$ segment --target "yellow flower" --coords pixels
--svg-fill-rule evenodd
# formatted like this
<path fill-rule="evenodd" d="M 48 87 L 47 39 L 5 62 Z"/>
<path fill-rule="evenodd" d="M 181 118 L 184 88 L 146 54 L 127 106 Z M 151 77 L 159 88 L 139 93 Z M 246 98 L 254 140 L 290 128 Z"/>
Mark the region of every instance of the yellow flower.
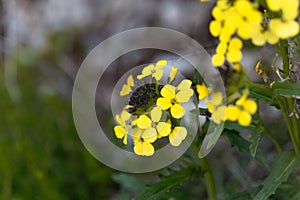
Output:
<path fill-rule="evenodd" d="M 169 137 L 170 144 L 174 146 L 179 146 L 186 137 L 187 136 L 187 132 L 186 128 L 178 126 L 176 126 L 170 134 Z"/>
<path fill-rule="evenodd" d="M 150 143 L 152 143 L 156 140 L 152 140 L 154 139 L 150 137 L 143 137 L 143 130 L 137 127 L 132 130 L 132 138 L 134 142 L 134 146 L 133 149 L 135 154 L 142 156 L 149 156 L 153 155 L 155 150 L 154 149 L 153 145 Z"/>
<path fill-rule="evenodd" d="M 198 97 L 198 98 L 200 101 L 207 97 L 208 97 L 209 93 L 209 91 L 205 84 L 203 83 L 201 84 L 197 84 L 196 87 L 197 92 L 199 96 Z"/>
<path fill-rule="evenodd" d="M 161 93 L 162 97 L 157 98 L 157 105 L 158 105 L 164 110 L 170 109 L 172 117 L 176 118 L 177 119 L 181 118 L 185 113 L 185 109 L 181 106 L 181 102 L 182 103 L 188 102 L 193 94 L 193 89 L 192 91 L 191 86 L 192 82 L 190 80 L 186 79 L 185 79 L 176 87 L 173 86 L 168 84 L 163 87 L 160 93 Z"/>
<path fill-rule="evenodd" d="M 216 92 L 212 94 L 212 102 L 206 101 L 207 108 L 208 106 L 208 111 L 212 114 L 211 116 L 214 123 L 219 124 L 223 121 L 225 121 L 225 119 L 226 107 L 222 105 L 222 98 L 223 100 L 222 93 L 220 92 Z"/>
<path fill-rule="evenodd" d="M 266 0 L 266 2 L 268 6 L 268 7 L 270 10 L 275 12 L 279 11 L 282 7 L 282 5 L 283 1 L 281 0 Z"/>
<path fill-rule="evenodd" d="M 299 33 L 299 22 L 296 21 L 297 17 L 299 14 L 299 0 L 267 0 L 266 2 L 270 10 L 275 12 L 282 11 L 282 18 L 277 18 L 271 19 L 270 23 L 269 24 L 270 29 L 278 38 L 285 39 L 295 36 Z"/>
<path fill-rule="evenodd" d="M 172 68 L 169 75 L 169 83 L 170 83 L 174 80 L 176 75 L 178 71 L 178 68 L 174 67 L 172 67 Z"/>
<path fill-rule="evenodd" d="M 223 65 L 225 61 L 225 58 L 223 54 L 216 54 L 214 55 L 213 55 L 212 59 L 212 63 L 213 65 L 218 67 L 219 66 Z"/>
<path fill-rule="evenodd" d="M 295 21 L 286 21 L 286 22 L 279 19 L 272 19 L 270 22 L 270 30 L 276 34 L 279 38 L 285 39 L 289 37 L 292 37 L 298 34 L 299 32 L 299 23 Z"/>
<path fill-rule="evenodd" d="M 210 23 L 209 27 L 210 33 L 213 34 L 211 35 L 215 37 L 219 36 L 222 29 L 221 22 L 219 21 L 213 21 L 211 22 Z"/>
<path fill-rule="evenodd" d="M 153 77 L 158 81 L 162 78 L 163 74 L 163 72 L 162 68 L 163 68 L 167 65 L 167 61 L 165 60 L 159 60 L 154 67 L 153 63 L 147 66 L 142 70 L 142 74 L 138 75 L 137 78 L 138 79 L 140 80 L 146 77 L 151 75 Z"/>
<path fill-rule="evenodd" d="M 129 94 L 131 91 L 131 87 L 135 86 L 134 85 L 134 82 L 133 77 L 134 76 L 130 75 L 127 80 L 127 83 L 123 85 L 122 90 L 120 92 L 120 96 L 124 96 Z"/>
<path fill-rule="evenodd" d="M 145 139 L 145 137 L 152 138 L 154 139 L 154 141 L 157 139 L 158 135 L 163 137 L 169 135 L 171 131 L 171 124 L 166 122 L 161 121 L 162 115 L 162 109 L 158 106 L 157 106 L 153 108 L 150 113 L 150 119 L 149 117 L 145 115 L 141 115 L 137 120 L 137 127 L 144 130 L 142 137 L 143 138 Z"/>
<path fill-rule="evenodd" d="M 130 126 L 125 123 L 130 119 L 131 115 L 126 111 L 124 109 L 121 113 L 121 115 L 116 115 L 116 120 L 119 125 L 115 126 L 114 129 L 115 134 L 118 139 L 123 138 L 123 143 L 126 144 L 127 144 L 128 130 L 129 132 Z"/>
<path fill-rule="evenodd" d="M 247 99 L 248 95 L 249 95 L 249 91 L 247 89 L 243 91 L 243 95 L 236 101 L 235 105 L 228 106 L 226 109 L 226 120 L 235 121 L 237 120 L 240 125 L 244 126 L 248 126 L 250 125 L 252 120 L 251 115 L 252 114 L 254 114 L 257 110 L 257 104 L 254 100 L 250 99 Z"/>

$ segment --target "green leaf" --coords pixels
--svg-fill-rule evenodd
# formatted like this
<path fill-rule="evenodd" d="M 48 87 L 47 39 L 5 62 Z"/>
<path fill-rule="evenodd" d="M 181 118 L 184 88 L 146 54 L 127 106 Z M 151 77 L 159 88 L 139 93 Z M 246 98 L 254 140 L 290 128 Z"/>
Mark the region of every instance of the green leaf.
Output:
<path fill-rule="evenodd" d="M 112 178 L 115 182 L 119 184 L 123 187 L 127 189 L 134 190 L 132 191 L 138 192 L 143 191 L 146 183 L 142 182 L 141 177 L 139 180 L 136 176 L 129 174 L 124 173 L 120 173 L 118 174 L 114 174 L 112 177 Z"/>
<path fill-rule="evenodd" d="M 211 138 L 210 138 L 208 143 L 207 146 L 208 149 L 212 147 L 214 145 L 215 145 L 221 134 L 223 132 L 224 126 L 223 124 L 219 124 L 221 125 L 217 125 L 214 129 L 214 132 L 212 134 Z"/>
<path fill-rule="evenodd" d="M 226 121 L 225 124 L 224 128 L 229 130 L 233 130 L 238 131 L 247 129 L 251 131 L 255 131 L 256 130 L 256 126 L 252 124 L 251 124 L 248 126 L 242 126 L 236 122 Z"/>
<path fill-rule="evenodd" d="M 270 174 L 265 180 L 263 183 L 263 187 L 254 198 L 256 200 L 264 200 L 268 198 L 270 196 L 275 193 L 276 190 L 281 183 L 287 180 L 290 175 L 294 170 L 299 168 L 300 162 L 300 157 L 295 157 L 294 153 L 290 152 L 285 152 L 278 155 L 272 165 L 271 173 Z"/>
<path fill-rule="evenodd" d="M 280 108 L 278 104 L 274 99 L 273 94 L 271 89 L 263 85 L 255 83 L 251 83 L 249 86 L 250 93 L 255 97 L 264 101 L 269 105 L 274 106 L 277 108 Z"/>
<path fill-rule="evenodd" d="M 252 133 L 250 138 L 249 139 L 250 145 L 249 147 L 251 156 L 254 158 L 256 154 L 259 143 L 261 139 L 261 134 L 263 131 L 262 127 L 260 126 L 258 126 Z"/>
<path fill-rule="evenodd" d="M 179 171 L 175 171 L 173 170 L 169 172 L 172 173 L 168 176 L 164 177 L 164 180 L 162 180 L 159 182 L 155 184 L 149 185 L 149 187 L 138 197 L 134 199 L 136 200 L 142 200 L 146 199 L 148 200 L 155 199 L 159 199 L 160 195 L 178 185 L 187 180 L 189 180 L 196 175 L 195 170 L 197 171 L 196 169 L 186 168 L 187 169 L 182 169 Z"/>
<path fill-rule="evenodd" d="M 273 86 L 272 88 L 273 92 L 273 96 L 275 97 L 281 95 L 281 96 L 296 97 L 296 96 L 299 97 L 300 95 L 300 85 L 298 84 L 292 83 L 288 81 L 284 81 L 286 82 L 276 82 Z"/>
<path fill-rule="evenodd" d="M 253 158 L 255 157 L 258 146 L 261 138 L 261 134 L 263 131 L 263 127 L 260 125 L 254 125 L 252 124 L 248 126 L 242 126 L 235 122 L 231 122 L 227 121 L 225 124 L 225 127 L 226 129 L 238 131 L 247 129 L 251 131 L 253 131 L 252 132 L 251 136 L 249 140 L 250 144 L 249 147 L 250 153 Z"/>
<path fill-rule="evenodd" d="M 239 133 L 235 131 L 231 131 L 226 129 L 223 131 L 223 135 L 225 135 L 230 141 L 232 146 L 235 146 L 238 150 L 238 151 L 247 153 L 248 155 L 252 157 L 249 149 L 250 143 L 239 135 Z M 254 158 L 263 168 L 269 171 L 270 169 L 268 163 L 268 162 L 263 155 L 261 151 L 257 151 L 257 152 Z"/>
<path fill-rule="evenodd" d="M 212 150 L 214 146 L 217 142 L 219 138 L 223 131 L 224 127 L 224 123 L 221 123 L 221 124 L 210 126 L 208 132 L 205 136 L 202 143 L 198 156 L 199 158 L 203 158 L 204 157 Z"/>

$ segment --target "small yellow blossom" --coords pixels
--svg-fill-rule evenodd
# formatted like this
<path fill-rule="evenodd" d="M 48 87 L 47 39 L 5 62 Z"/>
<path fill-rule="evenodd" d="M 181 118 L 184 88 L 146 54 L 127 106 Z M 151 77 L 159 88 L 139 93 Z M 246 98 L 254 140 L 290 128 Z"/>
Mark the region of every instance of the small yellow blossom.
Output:
<path fill-rule="evenodd" d="M 163 72 L 162 68 L 163 68 L 167 65 L 167 61 L 165 60 L 159 60 L 154 67 L 153 63 L 147 66 L 142 70 L 142 74 L 138 75 L 137 78 L 138 79 L 140 80 L 146 77 L 151 75 L 153 77 L 158 81 L 162 78 L 163 74 Z"/>
<path fill-rule="evenodd" d="M 172 68 L 169 75 L 169 83 L 170 83 L 174 80 L 176 75 L 178 71 L 178 68 L 176 67 L 172 67 Z"/>
<path fill-rule="evenodd" d="M 198 98 L 200 101 L 209 96 L 209 91 L 205 84 L 206 83 L 201 83 L 203 84 L 197 84 L 196 87 L 197 92 L 199 96 L 198 97 Z"/>
<path fill-rule="evenodd" d="M 134 80 L 132 75 L 130 75 L 127 80 L 127 83 L 123 85 L 122 90 L 120 92 L 120 96 L 124 96 L 129 94 L 131 91 L 131 87 L 135 86 L 134 85 Z"/>
<path fill-rule="evenodd" d="M 238 121 L 239 124 L 243 126 L 249 126 L 251 123 L 252 119 L 251 114 L 254 114 L 257 110 L 257 104 L 254 100 L 250 99 L 248 99 L 249 92 L 246 88 L 246 90 L 244 90 L 242 96 L 236 101 L 235 105 L 231 105 L 226 108 L 226 115 L 225 119 L 227 120 L 234 121 Z"/>
<path fill-rule="evenodd" d="M 223 65 L 225 61 L 225 58 L 223 54 L 215 54 L 214 56 L 213 54 L 212 60 L 212 64 L 217 67 Z"/>
<path fill-rule="evenodd" d="M 162 88 L 161 93 L 162 97 L 158 98 L 157 101 L 157 105 L 158 105 L 164 110 L 166 110 L 170 108 L 171 116 L 177 119 L 181 118 L 185 113 L 185 109 L 182 107 L 181 103 L 183 103 L 188 102 L 193 94 L 193 89 L 192 91 L 191 86 L 192 82 L 190 80 L 186 79 L 185 79 L 176 87 L 173 86 L 169 84 L 166 85 Z"/>
<path fill-rule="evenodd" d="M 145 115 L 141 115 L 137 120 L 137 127 L 141 129 L 144 129 L 143 137 L 150 137 L 157 138 L 157 135 L 164 136 L 168 136 L 171 131 L 171 124 L 166 122 L 161 121 L 162 115 L 162 109 L 158 106 L 157 106 L 153 108 L 150 113 L 150 119 L 149 117 Z"/>
<path fill-rule="evenodd" d="M 130 127 L 125 123 L 130 119 L 131 115 L 126 111 L 124 109 L 121 113 L 121 115 L 116 115 L 116 120 L 119 125 L 115 126 L 114 129 L 115 134 L 118 139 L 123 138 L 123 143 L 126 144 L 127 144 L 128 130 L 129 132 Z"/>
<path fill-rule="evenodd" d="M 215 124 L 219 124 L 224 121 L 225 121 L 226 107 L 222 105 L 222 98 L 223 100 L 222 93 L 220 92 L 215 92 L 213 93 L 212 94 L 212 101 L 206 101 L 206 104 L 208 108 L 208 111 L 213 115 L 211 115 L 213 122 L 217 123 Z"/>
<path fill-rule="evenodd" d="M 138 128 L 134 128 L 132 132 L 132 138 L 134 142 L 134 147 L 133 149 L 135 154 L 142 156 L 149 156 L 153 155 L 155 150 L 152 144 L 155 140 L 152 139 L 154 138 L 148 137 L 143 136 L 143 130 Z"/>
<path fill-rule="evenodd" d="M 170 134 L 169 137 L 170 144 L 174 146 L 179 146 L 186 137 L 187 136 L 187 132 L 186 128 L 178 126 L 176 126 Z"/>

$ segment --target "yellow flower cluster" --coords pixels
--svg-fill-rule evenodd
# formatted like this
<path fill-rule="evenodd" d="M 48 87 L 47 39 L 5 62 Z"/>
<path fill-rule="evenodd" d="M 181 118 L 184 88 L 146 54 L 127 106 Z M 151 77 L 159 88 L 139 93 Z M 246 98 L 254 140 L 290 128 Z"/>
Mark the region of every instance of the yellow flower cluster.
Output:
<path fill-rule="evenodd" d="M 127 82 L 122 88 L 120 95 L 121 96 L 129 95 L 129 105 L 125 106 L 120 115 L 116 115 L 115 119 L 118 125 L 114 126 L 114 131 L 117 138 L 122 139 L 124 144 L 127 144 L 128 136 L 129 134 L 133 142 L 133 150 L 135 154 L 142 156 L 149 156 L 153 155 L 155 151 L 154 144 L 158 139 L 167 137 L 171 145 L 178 147 L 187 136 L 187 128 L 180 126 L 179 120 L 185 115 L 185 109 L 182 104 L 188 102 L 194 93 L 191 88 L 192 82 L 186 79 L 181 81 L 178 86 L 174 86 L 171 84 L 175 77 L 179 69 L 175 67 L 171 69 L 167 83 L 163 84 L 161 80 L 163 76 L 163 69 L 167 64 L 167 60 L 160 60 L 155 65 L 151 64 L 143 68 L 141 74 L 136 77 L 139 80 L 149 76 L 153 78 L 151 83 L 145 84 L 133 91 L 130 89 L 134 86 L 133 75 L 128 76 Z"/>
<path fill-rule="evenodd" d="M 222 122 L 229 121 L 236 121 L 242 126 L 249 126 L 251 123 L 252 119 L 251 115 L 255 113 L 257 110 L 257 104 L 254 100 L 250 99 L 248 99 L 249 92 L 246 88 L 243 92 L 242 96 L 238 99 L 236 101 L 234 105 L 227 105 L 229 106 L 222 105 L 223 98 L 221 92 L 215 92 L 211 94 L 211 101 L 206 100 L 206 104 L 208 108 L 208 110 L 211 114 L 211 118 L 214 123 L 219 124 Z M 204 83 L 196 86 L 198 94 L 199 94 L 199 100 L 203 100 L 203 99 L 208 97 L 210 93 L 207 93 L 208 89 L 206 87 Z M 202 92 L 204 96 L 201 95 Z"/>
<path fill-rule="evenodd" d="M 263 14 L 258 9 L 259 4 L 253 3 L 249 0 L 237 0 L 233 1 L 225 0 L 219 0 L 211 12 L 214 19 L 210 24 L 209 28 L 210 32 L 214 37 L 218 37 L 220 41 L 216 49 L 216 53 L 212 58 L 212 64 L 215 66 L 220 66 L 224 64 L 226 58 L 233 63 L 238 63 L 242 58 L 241 47 L 242 49 L 242 42 L 235 35 L 244 40 L 251 39 L 252 43 L 257 46 L 261 46 L 267 43 L 273 44 L 277 43 L 279 39 L 285 39 L 297 35 L 299 32 L 299 23 L 295 21 L 299 13 L 299 0 L 266 0 L 269 9 L 273 12 L 282 12 L 281 18 L 273 18 L 266 24 L 264 24 Z"/>
<path fill-rule="evenodd" d="M 269 20 L 268 24 L 263 27 L 262 26 L 254 32 L 256 37 L 252 37 L 252 42 L 254 45 L 261 46 L 265 44 L 265 43 L 276 44 L 279 39 L 286 39 L 290 37 L 296 36 L 299 32 L 299 24 L 296 20 L 299 14 L 299 0 L 267 0 L 266 2 L 268 7 L 271 12 L 280 12 L 281 16 L 278 18 L 273 18 Z"/>
<path fill-rule="evenodd" d="M 235 103 L 235 105 L 231 105 L 226 108 L 226 115 L 225 120 L 234 121 L 238 121 L 239 124 L 243 126 L 249 126 L 251 123 L 252 119 L 251 115 L 255 113 L 257 110 L 257 105 L 256 101 L 252 100 L 253 99 L 248 99 L 249 92 L 246 88 L 246 90 L 244 90 L 242 95 Z"/>
<path fill-rule="evenodd" d="M 212 13 L 214 20 L 210 24 L 209 29 L 211 34 L 215 37 L 219 37 L 220 42 L 217 48 L 216 54 L 212 57 L 212 62 L 214 66 L 219 66 L 223 64 L 225 60 L 225 56 L 231 62 L 235 63 L 240 61 L 242 58 L 241 50 L 242 46 L 241 40 L 235 37 L 231 38 L 236 34 L 243 39 L 250 39 L 254 34 L 255 30 L 259 28 L 262 20 L 262 15 L 249 0 L 237 0 L 231 5 L 230 1 L 222 0 L 217 2 L 217 5 L 213 8 Z"/>

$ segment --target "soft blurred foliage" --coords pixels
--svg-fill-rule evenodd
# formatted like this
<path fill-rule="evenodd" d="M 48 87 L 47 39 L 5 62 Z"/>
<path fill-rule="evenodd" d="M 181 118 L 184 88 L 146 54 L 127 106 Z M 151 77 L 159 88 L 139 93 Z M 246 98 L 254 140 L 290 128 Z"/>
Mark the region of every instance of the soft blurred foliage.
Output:
<path fill-rule="evenodd" d="M 19 98 L 13 101 L 10 97 L 5 86 L 3 74 L 1 76 L 0 88 L 1 98 L 1 113 L 0 127 L 1 131 L 0 144 L 0 177 L 1 199 L 42 199 L 46 198 L 53 199 L 91 199 L 92 197 L 98 199 L 106 198 L 111 193 L 110 189 L 113 184 L 110 178 L 112 170 L 102 165 L 87 152 L 76 133 L 72 118 L 71 105 L 70 99 L 58 93 L 55 89 L 51 88 L 51 84 L 47 82 L 39 70 L 36 66 L 41 64 L 37 58 L 29 57 L 31 65 L 28 65 L 20 60 L 11 60 L 13 63 L 18 65 L 18 74 L 17 78 L 19 93 Z"/>

